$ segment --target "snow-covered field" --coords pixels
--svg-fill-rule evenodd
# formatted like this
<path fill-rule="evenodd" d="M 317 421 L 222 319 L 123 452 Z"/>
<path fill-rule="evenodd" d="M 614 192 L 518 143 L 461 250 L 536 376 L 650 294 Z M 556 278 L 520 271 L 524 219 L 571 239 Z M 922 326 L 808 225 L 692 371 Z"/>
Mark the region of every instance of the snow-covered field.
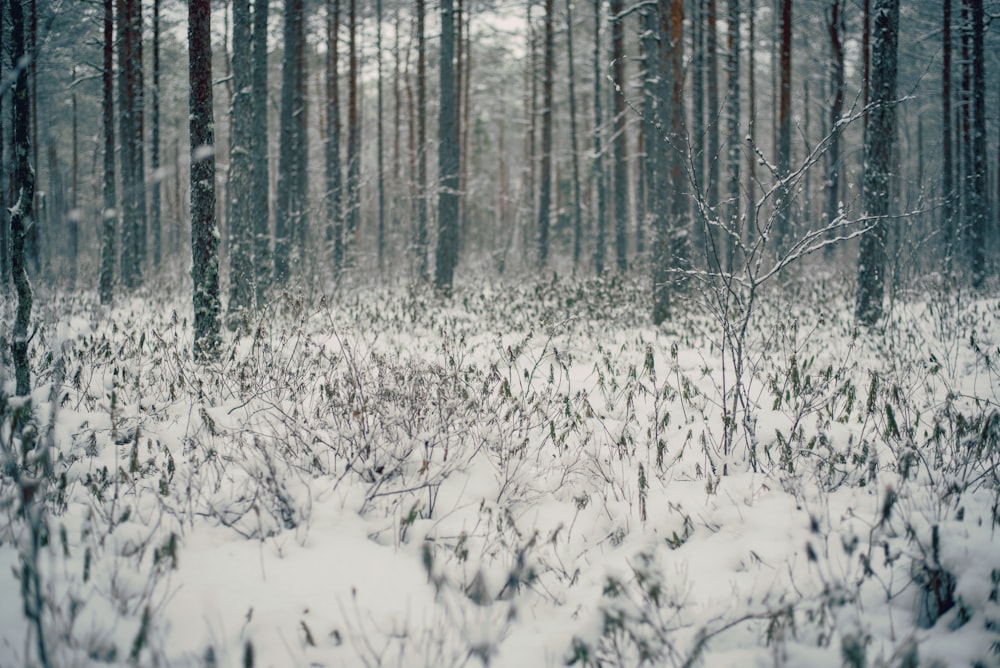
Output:
<path fill-rule="evenodd" d="M 40 626 L 48 662 L 55 666 L 122 664 L 169 666 L 636 666 L 1000 665 L 1000 473 L 1000 301 L 939 292 L 897 298 L 885 331 L 856 331 L 849 292 L 836 284 L 804 284 L 764 297 L 746 329 L 743 376 L 737 380 L 722 322 L 691 306 L 660 330 L 648 325 L 647 280 L 463 286 L 448 303 L 423 290 L 362 290 L 332 299 L 279 297 L 241 339 L 228 335 L 219 364 L 201 368 L 191 361 L 190 305 L 186 295 L 136 298 L 107 313 L 84 297 L 45 306 L 35 345 L 33 416 L 27 424 L 20 403 L 4 399 L 0 488 L 0 666 L 38 665 Z"/>

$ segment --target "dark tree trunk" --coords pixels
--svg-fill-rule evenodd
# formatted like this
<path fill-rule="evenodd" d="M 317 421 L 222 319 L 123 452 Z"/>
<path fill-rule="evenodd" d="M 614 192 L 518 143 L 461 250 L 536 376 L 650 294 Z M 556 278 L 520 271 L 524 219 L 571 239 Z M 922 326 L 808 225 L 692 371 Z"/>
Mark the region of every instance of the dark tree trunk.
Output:
<path fill-rule="evenodd" d="M 574 271 L 578 268 L 582 251 L 582 241 L 583 233 L 581 203 L 581 185 L 580 178 L 575 79 L 573 36 L 573 19 L 572 10 L 573 0 L 566 0 L 567 46 L 570 126 L 571 152 L 573 187 L 573 261 Z"/>
<path fill-rule="evenodd" d="M 158 270 L 161 266 L 163 253 L 162 242 L 162 194 L 161 190 L 163 177 L 161 169 L 160 68 L 160 10 L 161 0 L 153 0 L 153 37 L 151 107 L 151 143 L 150 147 L 152 176 L 151 191 L 151 219 L 150 224 L 152 240 L 152 259 L 154 268 Z"/>
<path fill-rule="evenodd" d="M 966 179 L 967 191 L 971 281 L 974 288 L 982 288 L 986 277 L 988 200 L 986 143 L 984 41 L 984 13 L 983 0 L 965 0 L 966 16 L 972 23 L 968 28 L 971 33 L 971 81 L 967 98 L 971 106 L 970 163 Z"/>
<path fill-rule="evenodd" d="M 553 119 L 552 108 L 553 102 L 554 54 L 554 21 L 553 0 L 545 0 L 544 29 L 544 66 L 542 124 L 541 164 L 538 221 L 538 263 L 540 268 L 544 268 L 547 264 L 549 249 L 549 236 L 552 175 L 552 149 Z"/>
<path fill-rule="evenodd" d="M 102 111 L 104 147 L 103 168 L 103 199 L 100 272 L 99 277 L 99 295 L 102 304 L 110 304 L 113 298 L 115 261 L 116 257 L 116 237 L 118 218 L 115 181 L 115 151 L 113 87 L 113 78 L 114 66 L 113 59 L 114 31 L 113 0 L 104 0 L 104 10 L 103 25 L 104 33 L 102 84 L 103 90 Z"/>
<path fill-rule="evenodd" d="M 10 223 L 6 206 L 1 206 L 0 211 L 0 289 L 7 296 L 10 283 L 11 261 L 11 244 Z M 4 192 L 7 187 L 7 166 L 4 156 L 4 145 L 3 123 L 0 121 L 0 192 Z M 0 1 L 0 26 L 4 26 L 6 3 Z M 3 35 L 4 31 L 0 28 L 0 56 L 3 52 Z M 3 96 L 0 94 L 0 120 L 3 116 Z M 0 81 L 5 77 L 2 65 L 2 58 L 0 58 Z M 110 42 L 106 42 L 104 49 L 110 48 Z M 105 0 L 106 5 L 111 0 Z"/>
<path fill-rule="evenodd" d="M 720 112 L 718 78 L 718 41 L 717 0 L 707 0 L 706 12 L 705 41 L 707 67 L 706 80 L 708 122 L 707 123 L 707 175 L 705 185 L 706 200 L 709 206 L 714 209 L 719 204 L 720 144 L 719 116 Z M 707 243 L 708 239 L 698 238 L 697 243 Z M 704 247 L 699 245 L 699 252 L 704 253 Z"/>
<path fill-rule="evenodd" d="M 594 127 L 593 132 L 594 156 L 592 168 L 597 200 L 596 213 L 596 235 L 594 261 L 596 274 L 601 275 L 605 270 L 607 235 L 607 213 L 606 209 L 607 179 L 604 162 L 602 135 L 603 118 L 601 100 L 602 96 L 601 81 L 601 58 L 600 54 L 601 0 L 594 0 L 594 39 L 593 62 L 594 96 Z"/>
<path fill-rule="evenodd" d="M 385 247 L 386 243 L 385 226 L 385 194 L 384 171 L 383 120 L 383 72 L 382 49 L 382 0 L 376 0 L 376 39 L 377 61 L 377 175 L 378 207 L 378 230 L 377 251 L 378 265 L 380 273 L 384 272 L 385 266 Z"/>
<path fill-rule="evenodd" d="M 827 18 L 827 26 L 830 39 L 831 54 L 829 74 L 832 98 L 829 109 L 829 147 L 826 154 L 825 185 L 825 211 L 823 221 L 824 226 L 830 226 L 836 221 L 839 214 L 841 157 L 840 144 L 841 129 L 840 122 L 843 111 L 845 87 L 844 52 L 842 38 L 844 31 L 844 20 L 840 0 L 832 0 Z M 834 248 L 831 243 L 825 247 L 824 253 L 828 258 L 832 257 Z M 832 238 L 835 231 L 829 230 L 827 237 Z"/>
<path fill-rule="evenodd" d="M 267 68 L 267 32 L 269 0 L 254 0 L 253 31 L 253 83 L 252 106 L 254 131 L 251 138 L 253 193 L 251 215 L 254 227 L 254 262 L 257 306 L 261 306 L 266 300 L 271 283 L 273 266 L 271 252 L 270 208 L 269 198 L 270 184 L 268 153 Z"/>
<path fill-rule="evenodd" d="M 658 326 L 670 317 L 673 293 L 680 283 L 675 277 L 675 271 L 689 269 L 687 239 L 689 225 L 685 190 L 683 162 L 687 153 L 685 147 L 683 89 L 684 85 L 683 22 L 683 0 L 659 0 L 660 40 L 659 50 L 661 95 L 657 123 L 661 129 L 661 147 L 656 152 L 662 165 L 655 183 L 658 190 L 655 199 L 663 213 L 658 217 L 653 240 L 653 304 L 652 321 Z"/>
<path fill-rule="evenodd" d="M 348 5 L 349 50 L 348 57 L 348 109 L 347 176 L 346 193 L 347 197 L 346 216 L 346 240 L 345 257 L 351 262 L 352 250 L 357 243 L 360 225 L 360 190 L 361 130 L 359 112 L 359 75 L 357 33 L 358 29 L 356 0 L 349 0 Z"/>
<path fill-rule="evenodd" d="M 32 150 L 30 121 L 31 105 L 29 94 L 28 70 L 24 63 L 26 53 L 24 13 L 21 0 L 11 0 L 9 4 L 11 19 L 11 66 L 14 73 L 12 130 L 13 140 L 14 183 L 18 196 L 10 210 L 11 242 L 11 274 L 18 300 L 12 336 L 12 355 L 15 369 L 16 395 L 29 396 L 31 388 L 29 344 L 29 329 L 33 299 L 33 292 L 27 275 L 25 242 L 29 227 L 32 225 L 35 176 L 30 160 Z M 44 643 L 39 639 L 39 659 L 42 665 L 48 665 Z"/>
<path fill-rule="evenodd" d="M 791 202 L 792 192 L 787 182 L 790 174 L 791 158 L 791 96 L 792 90 L 791 75 L 792 23 L 792 0 L 782 0 L 781 25 L 780 74 L 780 100 L 778 122 L 778 144 L 777 167 L 778 177 L 783 180 L 778 190 L 780 201 L 776 204 L 775 225 L 774 234 L 776 239 L 777 253 L 782 253 L 791 231 Z"/>
<path fill-rule="evenodd" d="M 342 198 L 342 178 L 340 148 L 341 122 L 340 117 L 339 80 L 339 28 L 340 6 L 339 0 L 330 0 L 327 5 L 327 65 L 326 96 L 327 100 L 325 169 L 327 200 L 327 217 L 326 236 L 328 252 L 332 252 L 333 269 L 336 276 L 342 271 L 344 258 L 344 244 Z"/>
<path fill-rule="evenodd" d="M 705 178 L 705 142 L 706 138 L 705 125 L 705 55 L 704 51 L 705 33 L 704 21 L 706 0 L 692 0 L 693 14 L 691 18 L 692 40 L 692 145 L 693 179 L 696 192 L 700 191 L 704 196 L 707 185 Z"/>
<path fill-rule="evenodd" d="M 122 176 L 122 245 L 121 274 L 123 285 L 127 288 L 134 288 L 142 284 L 142 267 L 145 254 L 145 237 L 146 219 L 143 147 L 141 36 L 141 0 L 118 0 L 119 110 L 119 133 L 121 138 L 120 161 Z"/>
<path fill-rule="evenodd" d="M 215 217 L 215 168 L 212 96 L 211 18 L 210 0 L 188 0 L 189 81 L 191 165 L 190 171 L 191 230 L 194 324 L 194 356 L 196 360 L 204 362 L 213 360 L 218 352 L 220 328 L 220 314 L 218 252 L 218 230 Z"/>
<path fill-rule="evenodd" d="M 441 0 L 440 100 L 438 157 L 440 180 L 438 195 L 438 233 L 435 272 L 435 288 L 445 294 L 451 294 L 454 270 L 457 263 L 459 202 L 458 198 L 459 174 L 459 147 L 457 97 L 454 64 L 454 13 L 451 0 Z"/>
<path fill-rule="evenodd" d="M 305 203 L 301 197 L 306 189 L 306 176 L 302 169 L 307 146 L 303 135 L 305 114 L 303 49 L 304 33 L 304 0 L 286 0 L 284 10 L 284 53 L 282 65 L 282 73 L 280 138 L 275 229 L 275 247 L 274 258 L 275 280 L 282 285 L 288 281 L 291 262 L 300 258 L 305 248 L 295 247 L 305 223 Z"/>
<path fill-rule="evenodd" d="M 416 151 L 417 167 L 417 219 L 415 249 L 417 260 L 417 269 L 419 277 L 423 280 L 429 279 L 428 252 L 427 175 L 426 144 L 426 119 L 427 111 L 426 88 L 426 49 L 424 29 L 425 17 L 425 7 L 424 0 L 416 0 L 417 60 L 417 143 Z"/>
<path fill-rule="evenodd" d="M 748 134 L 750 146 L 757 146 L 756 129 L 756 58 L 755 54 L 756 40 L 756 5 L 755 0 L 749 0 L 747 12 L 748 26 L 748 63 L 747 68 L 749 113 Z M 757 209 L 756 205 L 758 188 L 756 171 L 757 163 L 757 157 L 752 150 L 747 152 L 747 158 L 746 191 L 749 202 L 745 227 L 744 242 L 749 246 L 753 244 L 754 238 L 757 233 Z"/>
<path fill-rule="evenodd" d="M 943 53 L 942 76 L 942 145 L 943 159 L 941 229 L 946 241 L 945 245 L 944 270 L 949 277 L 953 271 L 954 240 L 956 236 L 954 213 L 954 152 L 952 132 L 953 123 L 951 82 L 952 76 L 952 49 L 951 28 L 952 0 L 943 0 Z"/>
<path fill-rule="evenodd" d="M 866 132 L 864 186 L 862 194 L 865 217 L 872 229 L 861 238 L 858 266 L 858 287 L 856 316 L 861 325 L 874 326 L 883 315 L 883 299 L 885 286 L 887 219 L 889 212 L 893 149 L 896 131 L 896 86 L 899 0 L 875 0 L 871 81 L 871 101 Z"/>
<path fill-rule="evenodd" d="M 612 79 L 616 89 L 613 98 L 613 121 L 614 133 L 612 141 L 613 145 L 614 203 L 616 265 L 619 272 L 623 272 L 627 269 L 628 187 L 628 159 L 627 136 L 626 99 L 627 82 L 625 76 L 624 31 L 623 18 L 619 17 L 623 10 L 622 0 L 610 0 L 612 39 Z"/>
<path fill-rule="evenodd" d="M 728 183 L 727 188 L 727 214 L 724 221 L 728 228 L 729 233 L 724 240 L 720 240 L 722 250 L 727 254 L 726 269 L 731 271 L 737 245 L 734 240 L 739 239 L 742 233 L 739 226 L 740 214 L 740 170 L 742 137 L 740 133 L 740 108 L 739 57 L 740 45 L 739 30 L 741 25 L 739 0 L 728 0 L 727 7 L 727 162 Z"/>
<path fill-rule="evenodd" d="M 229 190 L 231 201 L 229 228 L 229 281 L 228 326 L 232 331 L 240 327 L 252 305 L 254 296 L 253 279 L 253 185 L 251 143 L 254 130 L 253 107 L 253 73 L 250 0 L 232 0 L 233 26 L 232 78 L 234 91 L 231 113 L 231 132 L 232 140 L 229 175 Z"/>

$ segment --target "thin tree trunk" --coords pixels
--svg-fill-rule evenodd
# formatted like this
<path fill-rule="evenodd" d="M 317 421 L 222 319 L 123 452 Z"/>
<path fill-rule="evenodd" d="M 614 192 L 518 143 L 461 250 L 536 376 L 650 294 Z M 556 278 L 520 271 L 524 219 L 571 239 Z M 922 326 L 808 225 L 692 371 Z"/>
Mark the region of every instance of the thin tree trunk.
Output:
<path fill-rule="evenodd" d="M 26 235 L 32 220 L 35 189 L 35 174 L 29 159 L 32 153 L 30 120 L 31 104 L 29 92 L 28 70 L 22 62 L 26 54 L 22 0 L 11 0 L 9 4 L 11 17 L 11 66 L 14 73 L 12 130 L 13 134 L 14 183 L 18 197 L 10 210 L 11 242 L 11 269 L 12 279 L 18 299 L 12 335 L 11 349 L 15 371 L 16 395 L 29 396 L 31 388 L 29 345 L 29 328 L 33 303 L 33 293 L 26 270 Z M 44 666 L 49 665 L 43 638 L 38 634 L 39 661 Z"/>
<path fill-rule="evenodd" d="M 347 166 L 346 257 L 348 262 L 352 261 L 352 249 L 356 246 L 360 229 L 360 168 L 361 132 L 359 112 L 359 79 L 356 0 L 348 0 L 349 46 L 348 75 L 349 82 L 348 97 L 348 127 Z"/>
<path fill-rule="evenodd" d="M 613 98 L 613 121 L 614 129 L 613 142 L 614 204 L 616 265 L 619 272 L 623 272 L 627 269 L 628 185 L 628 157 L 627 138 L 626 97 L 627 83 L 625 77 L 624 33 L 623 18 L 619 17 L 623 10 L 622 0 L 611 0 L 610 4 L 612 36 L 612 78 L 616 89 Z"/>
<path fill-rule="evenodd" d="M 549 221 L 552 179 L 552 121 L 554 62 L 554 17 L 553 0 L 545 0 L 544 29 L 544 66 L 541 162 L 540 189 L 538 219 L 538 266 L 543 269 L 547 264 L 549 249 Z"/>
<path fill-rule="evenodd" d="M 160 68 L 160 8 L 161 0 L 153 0 L 153 37 L 151 107 L 151 168 L 152 172 L 151 195 L 151 216 L 152 254 L 153 266 L 157 271 L 161 267 L 163 251 L 162 246 L 162 213 L 161 192 L 163 176 L 161 169 L 161 151 Z"/>
<path fill-rule="evenodd" d="M 988 204 L 985 98 L 984 9 L 982 0 L 966 0 L 966 14 L 971 23 L 971 83 L 969 91 L 971 106 L 971 135 L 970 139 L 971 159 L 967 179 L 968 184 L 969 236 L 971 254 L 970 263 L 972 287 L 981 289 L 986 279 L 987 246 L 988 242 L 987 232 Z"/>
<path fill-rule="evenodd" d="M 382 50 L 382 0 L 376 0 L 376 40 L 377 62 L 377 168 L 378 212 L 378 228 L 377 255 L 379 271 L 383 274 L 385 267 L 385 195 L 384 172 L 383 119 L 383 73 Z"/>
<path fill-rule="evenodd" d="M 740 107 L 739 62 L 740 43 L 739 30 L 741 25 L 739 0 L 728 0 L 727 5 L 727 124 L 727 156 L 728 160 L 727 213 L 725 221 L 729 232 L 722 244 L 727 254 L 726 269 L 731 271 L 737 244 L 733 241 L 742 237 L 739 226 L 740 212 L 740 170 L 742 138 L 740 132 Z"/>
<path fill-rule="evenodd" d="M 574 271 L 578 268 L 582 250 L 582 238 L 583 234 L 582 221 L 578 139 L 574 62 L 572 0 L 566 0 L 567 46 L 570 126 L 571 152 L 573 187 L 573 263 Z"/>
<path fill-rule="evenodd" d="M 748 63 L 747 67 L 749 115 L 748 134 L 750 145 L 756 148 L 757 144 L 756 126 L 757 114 L 756 63 L 756 5 L 755 0 L 749 0 L 747 13 L 748 17 Z M 746 190 L 748 201 L 746 227 L 744 237 L 744 241 L 748 247 L 752 246 L 757 233 L 757 176 L 756 172 L 757 158 L 753 150 L 747 152 L 747 165 Z"/>
<path fill-rule="evenodd" d="M 271 252 L 270 210 L 269 195 L 270 190 L 267 97 L 267 32 L 269 0 L 254 0 L 253 31 L 253 83 L 252 106 L 254 131 L 251 138 L 253 192 L 251 215 L 254 227 L 254 260 L 256 291 L 255 297 L 258 308 L 264 304 L 271 284 L 273 267 Z"/>
<path fill-rule="evenodd" d="M 427 111 L 426 88 L 426 49 L 424 29 L 425 15 L 425 7 L 424 0 L 416 0 L 417 42 L 417 200 L 417 222 L 415 250 L 417 255 L 417 268 L 419 277 L 423 280 L 429 279 L 428 252 L 427 177 L 426 143 L 426 119 Z"/>
<path fill-rule="evenodd" d="M 791 0 L 782 0 L 781 25 L 780 83 L 780 101 L 778 121 L 778 146 L 777 167 L 778 177 L 783 180 L 779 190 L 780 201 L 777 205 L 774 234 L 776 238 L 777 253 L 781 254 L 791 233 L 791 201 L 792 191 L 787 182 L 790 174 L 791 156 L 791 93 L 792 5 Z"/>
<path fill-rule="evenodd" d="M 593 0 L 594 20 L 593 78 L 594 82 L 594 123 L 593 136 L 594 150 L 593 169 L 597 202 L 596 213 L 596 235 L 594 261 L 596 274 L 600 275 L 604 273 L 605 269 L 607 227 L 606 204 L 606 179 L 602 141 L 603 118 L 601 100 L 601 59 L 600 54 L 601 0 Z"/>
<path fill-rule="evenodd" d="M 114 65 L 113 60 L 114 33 L 113 29 L 114 19 L 113 0 L 104 0 L 103 28 L 104 32 L 102 81 L 103 96 L 102 103 L 102 114 L 104 142 L 103 175 L 103 195 L 101 257 L 99 280 L 99 295 L 102 304 L 110 304 L 113 298 L 115 261 L 116 257 L 116 235 L 118 220 L 115 181 L 115 154 L 113 84 Z"/>
<path fill-rule="evenodd" d="M 840 176 L 841 162 L 840 140 L 841 132 L 840 122 L 843 111 L 845 87 L 844 52 L 842 41 L 842 35 L 844 31 L 844 18 L 841 8 L 840 0 L 832 0 L 827 18 L 827 26 L 830 39 L 831 52 L 830 69 L 830 88 L 833 96 L 829 109 L 829 133 L 830 141 L 826 157 L 825 188 L 826 192 L 825 213 L 823 221 L 824 226 L 830 226 L 837 220 L 839 213 Z M 832 257 L 834 248 L 831 243 L 825 247 L 824 253 L 828 259 Z M 831 239 L 834 234 L 831 229 L 827 237 Z"/>
<path fill-rule="evenodd" d="M 326 96 L 327 104 L 326 123 L 325 170 L 327 201 L 327 223 L 326 230 L 327 252 L 332 253 L 334 275 L 338 277 L 343 269 L 344 255 L 344 239 L 342 201 L 342 176 L 340 150 L 341 122 L 340 117 L 339 78 L 339 50 L 340 0 L 329 0 L 327 4 L 327 41 Z"/>

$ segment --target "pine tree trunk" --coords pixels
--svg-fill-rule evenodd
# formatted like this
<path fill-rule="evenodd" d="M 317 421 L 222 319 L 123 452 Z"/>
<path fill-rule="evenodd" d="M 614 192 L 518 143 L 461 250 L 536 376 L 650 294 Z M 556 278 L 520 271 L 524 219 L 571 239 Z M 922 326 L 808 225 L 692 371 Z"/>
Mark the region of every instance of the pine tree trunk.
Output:
<path fill-rule="evenodd" d="M 779 190 L 780 201 L 776 203 L 775 224 L 774 234 L 776 241 L 776 250 L 779 255 L 783 253 L 788 239 L 792 232 L 791 225 L 791 205 L 792 191 L 787 182 L 790 175 L 791 157 L 791 95 L 792 91 L 791 74 L 792 24 L 792 0 L 782 0 L 781 26 L 780 73 L 780 97 L 778 121 L 778 135 L 777 168 L 778 178 L 782 180 Z"/>
<path fill-rule="evenodd" d="M 571 149 L 573 188 L 573 266 L 575 271 L 579 266 L 582 250 L 582 241 L 583 233 L 581 203 L 581 191 L 578 138 L 573 38 L 573 17 L 572 12 L 573 0 L 566 0 L 567 46 L 568 75 Z"/>
<path fill-rule="evenodd" d="M 113 61 L 114 31 L 113 0 L 104 0 L 103 28 L 104 32 L 102 81 L 103 94 L 102 103 L 102 112 L 104 147 L 103 166 L 103 199 L 100 272 L 99 277 L 99 295 L 102 304 L 110 304 L 113 298 L 116 251 L 116 235 L 118 223 L 116 188 L 113 83 L 114 65 Z"/>
<path fill-rule="evenodd" d="M 267 87 L 268 74 L 267 67 L 267 32 L 269 0 L 254 0 L 253 29 L 252 39 L 253 43 L 252 106 L 254 131 L 251 138 L 253 192 L 251 213 L 254 229 L 254 264 L 256 291 L 255 298 L 259 308 L 266 301 L 273 274 L 271 247 L 270 206 L 269 198 L 270 180 L 268 158 L 268 136 Z"/>
<path fill-rule="evenodd" d="M 327 223 L 326 230 L 327 252 L 332 253 L 334 275 L 338 277 L 343 269 L 344 255 L 344 244 L 342 198 L 342 175 L 340 151 L 340 141 L 341 131 L 339 85 L 339 32 L 340 4 L 339 0 L 329 0 L 327 4 L 327 61 L 326 96 L 327 104 L 326 123 L 325 170 L 327 201 Z"/>
<path fill-rule="evenodd" d="M 606 208 L 607 178 L 604 166 L 604 153 L 602 143 L 602 130 L 603 122 L 602 105 L 600 40 L 601 16 L 601 0 L 594 0 L 594 39 L 593 62 L 594 97 L 594 124 L 593 133 L 594 155 L 592 170 L 594 177 L 597 203 L 596 208 L 596 232 L 594 262 L 597 275 L 604 274 L 607 242 L 607 213 Z"/>
<path fill-rule="evenodd" d="M 541 168 L 538 219 L 538 266 L 543 269 L 548 261 L 551 192 L 552 180 L 552 154 L 553 116 L 552 112 L 553 98 L 554 54 L 554 19 L 553 0 L 545 0 L 544 29 L 544 68 L 542 122 Z"/>
<path fill-rule="evenodd" d="M 429 279 L 427 192 L 426 127 L 427 105 L 426 94 L 426 49 L 424 29 L 425 17 L 425 0 L 416 0 L 417 58 L 417 143 L 416 151 L 417 165 L 417 224 L 415 250 L 417 257 L 417 268 L 419 277 L 423 280 Z"/>
<path fill-rule="evenodd" d="M 348 62 L 348 98 L 347 188 L 345 257 L 348 262 L 352 262 L 353 249 L 357 244 L 360 227 L 360 190 L 361 130 L 359 112 L 359 75 L 357 35 L 358 27 L 356 0 L 348 0 L 349 45 Z"/>
<path fill-rule="evenodd" d="M 612 36 L 612 79 L 616 89 L 613 98 L 613 121 L 614 133 L 612 141 L 614 157 L 613 161 L 614 187 L 613 200 L 614 208 L 616 265 L 619 272 L 623 272 L 627 269 L 628 187 L 628 159 L 626 109 L 625 98 L 627 87 L 625 75 L 624 33 L 623 18 L 618 18 L 623 10 L 622 0 L 611 0 L 610 4 Z"/>
<path fill-rule="evenodd" d="M 385 247 L 386 243 L 385 224 L 385 194 L 383 128 L 383 70 L 382 47 L 382 0 L 376 0 L 376 39 L 377 61 L 377 160 L 378 222 L 377 257 L 380 274 L 384 272 L 385 266 Z"/>
<path fill-rule="evenodd" d="M 150 147 L 152 176 L 151 191 L 151 219 L 150 224 L 152 240 L 152 255 L 153 267 L 158 271 L 161 266 L 163 253 L 162 242 L 162 187 L 161 156 L 160 63 L 160 10 L 161 0 L 153 0 L 153 37 L 151 107 L 151 143 Z"/>
<path fill-rule="evenodd" d="M 251 15 L 250 0 L 232 0 L 233 26 L 232 75 L 234 91 L 231 113 L 231 144 L 229 179 L 229 192 L 231 199 L 229 230 L 229 282 L 228 325 L 231 330 L 241 328 L 252 305 L 254 296 L 253 276 L 253 186 L 251 140 L 254 130 L 253 107 L 253 68 L 251 34 Z"/>
<path fill-rule="evenodd" d="M 33 303 L 33 294 L 26 268 L 27 255 L 25 245 L 28 229 L 32 224 L 35 189 L 35 174 L 29 159 L 32 153 L 30 120 L 31 104 L 29 93 L 28 69 L 24 65 L 23 60 L 26 54 L 25 41 L 25 25 L 22 0 L 11 0 L 9 4 L 11 17 L 11 66 L 14 73 L 12 130 L 13 138 L 14 185 L 18 196 L 10 210 L 11 248 L 11 275 L 18 299 L 12 335 L 12 354 L 15 371 L 16 395 L 29 396 L 31 388 L 29 341 L 29 328 Z M 44 643 L 39 642 L 40 662 L 47 666 Z"/>
<path fill-rule="evenodd" d="M 727 121 L 727 171 L 728 175 L 726 224 L 730 233 L 725 240 L 720 239 L 720 249 L 726 252 L 726 270 L 731 271 L 737 244 L 733 241 L 740 238 L 741 232 L 739 225 L 740 215 L 740 170 L 742 138 L 740 132 L 740 108 L 739 57 L 740 45 L 739 30 L 741 25 L 739 0 L 727 0 L 727 104 L 728 108 Z"/>
<path fill-rule="evenodd" d="M 987 233 L 988 205 L 985 96 L 984 11 L 983 0 L 966 0 L 967 16 L 971 21 L 971 84 L 970 88 L 971 116 L 971 161 L 967 181 L 968 185 L 969 233 L 971 256 L 970 266 L 972 286 L 979 290 L 985 282 L 988 238 Z"/>
<path fill-rule="evenodd" d="M 827 18 L 827 26 L 830 39 L 831 54 L 830 65 L 830 87 L 832 98 L 829 109 L 829 147 L 826 154 L 825 185 L 825 211 L 823 221 L 824 226 L 832 226 L 838 218 L 840 205 L 840 180 L 841 158 L 840 143 L 841 131 L 840 122 L 843 111 L 845 88 L 844 52 L 842 40 L 844 29 L 844 16 L 841 10 L 840 0 L 832 0 Z M 824 253 L 827 258 L 832 258 L 834 247 L 831 243 L 825 247 Z M 828 240 L 836 235 L 832 228 L 827 235 Z"/>
<path fill-rule="evenodd" d="M 440 96 L 438 159 L 439 169 L 438 212 L 438 233 L 435 270 L 435 288 L 447 295 L 451 293 L 458 248 L 459 200 L 458 195 L 460 159 L 459 152 L 457 93 L 454 66 L 455 46 L 454 23 L 455 17 L 451 0 L 441 0 L 441 27 L 440 78 L 439 86 Z"/>
<path fill-rule="evenodd" d="M 189 81 L 191 165 L 190 182 L 191 196 L 191 232 L 194 322 L 194 356 L 197 361 L 206 362 L 214 360 L 218 352 L 220 327 L 219 315 L 221 309 L 219 295 L 218 242 L 219 238 L 215 215 L 215 171 L 213 115 L 212 102 L 211 11 L 210 0 L 188 0 Z"/>
<path fill-rule="evenodd" d="M 862 236 L 858 264 L 858 290 L 855 316 L 862 325 L 873 326 L 882 318 L 885 283 L 887 237 L 893 150 L 896 132 L 896 86 L 899 0 L 875 0 L 871 81 L 871 101 L 866 132 L 864 186 L 862 194 L 865 218 L 872 229 Z"/>

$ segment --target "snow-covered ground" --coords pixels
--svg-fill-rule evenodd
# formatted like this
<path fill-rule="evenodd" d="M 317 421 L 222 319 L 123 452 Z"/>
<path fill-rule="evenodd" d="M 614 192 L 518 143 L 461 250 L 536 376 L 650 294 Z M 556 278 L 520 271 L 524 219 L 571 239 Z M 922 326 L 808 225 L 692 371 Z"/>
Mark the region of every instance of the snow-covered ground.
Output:
<path fill-rule="evenodd" d="M 1000 660 L 1000 480 L 1000 302 L 941 292 L 898 300 L 883 331 L 856 331 L 844 289 L 813 284 L 765 297 L 750 322 L 739 380 L 721 323 L 691 307 L 659 330 L 648 325 L 645 281 L 465 286 L 446 304 L 422 290 L 362 291 L 332 299 L 281 297 L 241 337 L 227 336 L 219 363 L 201 368 L 191 361 L 190 307 L 184 296 L 134 299 L 107 313 L 85 299 L 65 302 L 47 312 L 35 346 L 34 426 L 18 425 L 12 403 L 4 405 L 4 468 L 0 483 L 0 667 L 38 664 L 37 607 L 51 665 L 453 666 L 648 665 L 684 666 L 997 665 Z M 52 471 L 33 496 L 23 490 L 39 472 L 46 447 Z M 21 595 L 35 568 L 41 596 Z M 34 428 L 40 446 L 15 457 Z"/>

